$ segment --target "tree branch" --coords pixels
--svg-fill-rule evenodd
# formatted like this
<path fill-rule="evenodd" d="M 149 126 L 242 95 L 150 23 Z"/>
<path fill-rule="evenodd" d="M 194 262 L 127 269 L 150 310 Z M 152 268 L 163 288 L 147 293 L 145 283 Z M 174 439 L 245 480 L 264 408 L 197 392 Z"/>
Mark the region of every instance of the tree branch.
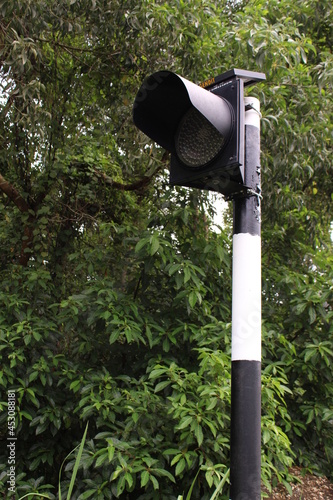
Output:
<path fill-rule="evenodd" d="M 147 175 L 140 179 L 130 184 L 125 184 L 115 181 L 105 173 L 99 170 L 95 169 L 95 174 L 107 184 L 117 189 L 124 191 L 135 191 L 143 188 L 147 186 L 161 169 L 164 165 L 169 157 L 169 154 L 166 150 L 163 155 L 161 160 L 161 164 L 151 175 Z"/>
<path fill-rule="evenodd" d="M 18 208 L 21 212 L 28 212 L 31 208 L 27 202 L 25 200 L 14 187 L 9 182 L 5 180 L 3 176 L 0 173 L 0 188 L 8 197 Z"/>
<path fill-rule="evenodd" d="M 24 213 L 28 212 L 32 209 L 29 205 L 14 187 L 0 174 L 0 190 L 7 195 L 10 200 L 15 204 L 20 211 Z M 24 228 L 24 237 L 22 241 L 21 251 L 20 253 L 19 262 L 22 266 L 26 266 L 29 260 L 30 256 L 28 251 L 31 245 L 33 237 L 33 232 L 32 221 L 34 220 L 34 216 L 30 213 L 28 220 L 28 222 Z"/>
<path fill-rule="evenodd" d="M 117 189 L 124 191 L 134 191 L 143 188 L 149 184 L 152 179 L 153 176 L 145 176 L 141 179 L 133 183 L 129 184 L 123 184 L 119 182 L 115 181 L 105 173 L 98 170 L 95 170 L 96 175 L 101 179 L 107 184 Z M 155 171 L 154 174 L 156 173 Z"/>

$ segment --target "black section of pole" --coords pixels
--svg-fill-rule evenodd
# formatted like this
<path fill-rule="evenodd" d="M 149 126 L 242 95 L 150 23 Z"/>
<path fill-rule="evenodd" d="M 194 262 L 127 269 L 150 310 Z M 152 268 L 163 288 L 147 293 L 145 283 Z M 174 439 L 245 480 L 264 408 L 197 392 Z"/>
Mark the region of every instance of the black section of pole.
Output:
<path fill-rule="evenodd" d="M 250 188 L 253 192 L 246 197 L 235 199 L 233 205 L 233 234 L 246 233 L 253 235 L 260 235 L 260 202 L 261 194 L 260 171 L 260 129 L 252 125 L 245 125 L 245 161 L 244 184 Z"/>
<path fill-rule="evenodd" d="M 257 361 L 248 361 L 243 360 L 232 362 L 232 389 L 231 404 L 232 408 L 231 415 L 231 500 L 260 500 L 261 496 L 261 428 L 260 424 L 261 418 L 261 363 Z"/>
<path fill-rule="evenodd" d="M 230 500 L 260 500 L 261 496 L 261 288 L 260 209 L 261 192 L 260 181 L 260 120 L 259 103 L 256 99 L 244 98 L 249 105 L 245 114 L 245 175 L 244 184 L 249 187 L 248 194 L 245 198 L 234 199 L 233 274 L 232 323 L 231 413 L 231 433 L 230 440 L 231 454 L 230 477 L 231 484 L 230 493 Z"/>

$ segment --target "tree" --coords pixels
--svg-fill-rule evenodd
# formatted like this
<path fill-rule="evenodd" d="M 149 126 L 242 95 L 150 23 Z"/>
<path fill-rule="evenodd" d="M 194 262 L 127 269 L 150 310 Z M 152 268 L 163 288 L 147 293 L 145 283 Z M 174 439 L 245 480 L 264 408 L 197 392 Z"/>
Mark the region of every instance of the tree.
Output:
<path fill-rule="evenodd" d="M 63 459 L 80 440 L 87 420 L 89 429 L 75 498 L 173 498 L 189 489 L 199 469 L 193 498 L 208 499 L 227 471 L 229 457 L 231 254 L 231 216 L 227 212 L 224 229 L 213 231 L 213 204 L 204 192 L 168 187 L 168 155 L 135 130 L 131 117 L 132 101 L 145 75 L 166 67 L 196 82 L 235 67 L 266 72 L 268 82 L 250 90 L 262 101 L 264 371 L 263 376 L 263 480 L 286 480 L 291 459 L 332 475 L 332 293 L 331 220 L 332 60 L 331 3 L 250 0 L 246 2 L 178 1 L 57 0 L 11 1 L 0 1 L 1 118 L 0 194 L 1 286 L 1 442 L 7 442 L 6 390 L 16 390 L 16 491 L 53 491 Z M 7 491 L 7 453 L 2 454 L 0 480 Z M 62 490 L 67 488 L 71 462 L 62 477 Z"/>

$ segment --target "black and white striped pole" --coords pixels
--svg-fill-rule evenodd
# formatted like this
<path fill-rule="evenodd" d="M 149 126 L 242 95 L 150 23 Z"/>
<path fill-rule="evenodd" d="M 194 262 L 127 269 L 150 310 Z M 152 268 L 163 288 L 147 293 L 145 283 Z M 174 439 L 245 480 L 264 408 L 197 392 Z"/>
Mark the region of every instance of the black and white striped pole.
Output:
<path fill-rule="evenodd" d="M 260 182 L 260 116 L 259 101 L 254 98 L 244 98 L 244 87 L 266 79 L 264 74 L 245 70 L 234 69 L 208 80 L 199 86 L 169 71 L 160 71 L 148 77 L 143 83 L 136 97 L 133 108 L 133 118 L 136 126 L 165 149 L 171 152 L 170 184 L 216 191 L 234 201 L 232 323 L 231 444 L 231 500 L 260 500 L 261 470 L 261 275 L 260 210 L 261 191 Z"/>
<path fill-rule="evenodd" d="M 248 196 L 234 199 L 233 256 L 232 305 L 232 369 L 231 392 L 231 475 L 231 500 L 260 500 L 261 496 L 261 304 L 261 242 L 260 231 L 261 227 L 260 214 L 261 187 L 260 180 L 260 105 L 258 99 L 245 97 L 245 183 L 249 188 Z"/>

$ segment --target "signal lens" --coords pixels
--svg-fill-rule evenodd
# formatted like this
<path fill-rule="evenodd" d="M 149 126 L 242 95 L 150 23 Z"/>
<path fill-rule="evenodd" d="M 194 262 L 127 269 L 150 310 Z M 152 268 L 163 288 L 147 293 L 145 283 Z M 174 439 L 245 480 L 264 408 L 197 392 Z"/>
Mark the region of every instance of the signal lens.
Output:
<path fill-rule="evenodd" d="M 177 132 L 175 144 L 178 157 L 187 167 L 196 168 L 205 165 L 214 159 L 225 145 L 226 139 L 196 108 L 192 107 L 184 116 L 181 121 Z"/>

